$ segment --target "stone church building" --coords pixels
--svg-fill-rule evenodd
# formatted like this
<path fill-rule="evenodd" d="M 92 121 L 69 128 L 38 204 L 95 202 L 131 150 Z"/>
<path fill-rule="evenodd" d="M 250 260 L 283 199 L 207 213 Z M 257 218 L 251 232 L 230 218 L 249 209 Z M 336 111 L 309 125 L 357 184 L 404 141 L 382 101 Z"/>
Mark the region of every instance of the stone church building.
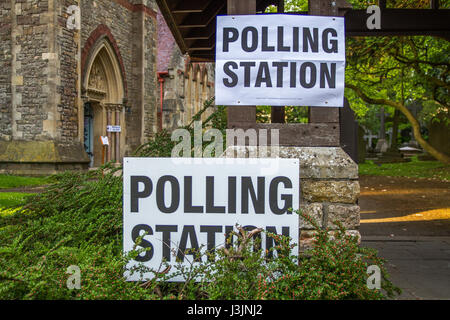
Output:
<path fill-rule="evenodd" d="M 33 174 L 48 174 L 69 169 L 85 169 L 101 165 L 105 161 L 119 162 L 163 128 L 170 129 L 188 123 L 205 101 L 214 95 L 214 67 L 209 64 L 191 62 L 189 57 L 181 54 L 154 0 L 0 0 L 0 173 Z M 103 146 L 101 137 L 108 137 L 108 146 Z"/>

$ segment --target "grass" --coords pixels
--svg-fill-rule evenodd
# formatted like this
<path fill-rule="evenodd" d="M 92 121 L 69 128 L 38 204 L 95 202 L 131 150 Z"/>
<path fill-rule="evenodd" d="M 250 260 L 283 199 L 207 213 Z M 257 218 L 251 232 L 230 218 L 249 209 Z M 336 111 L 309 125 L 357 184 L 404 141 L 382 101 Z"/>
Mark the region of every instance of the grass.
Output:
<path fill-rule="evenodd" d="M 15 206 L 20 206 L 18 205 L 24 204 L 25 200 L 26 197 L 31 195 L 33 194 L 26 193 L 6 192 L 1 192 L 0 195 L 0 209 L 3 208 Z"/>
<path fill-rule="evenodd" d="M 25 187 L 32 187 L 44 185 L 49 183 L 49 177 L 28 177 L 8 175 L 0 175 L 0 189 L 7 189 Z"/>
<path fill-rule="evenodd" d="M 371 161 L 366 161 L 368 162 L 359 165 L 359 175 L 384 176 L 401 177 L 438 179 L 439 180 L 450 181 L 450 166 L 437 161 L 421 161 L 416 158 L 418 157 L 413 157 L 411 162 L 401 163 L 382 164 L 380 165 L 375 164 Z"/>

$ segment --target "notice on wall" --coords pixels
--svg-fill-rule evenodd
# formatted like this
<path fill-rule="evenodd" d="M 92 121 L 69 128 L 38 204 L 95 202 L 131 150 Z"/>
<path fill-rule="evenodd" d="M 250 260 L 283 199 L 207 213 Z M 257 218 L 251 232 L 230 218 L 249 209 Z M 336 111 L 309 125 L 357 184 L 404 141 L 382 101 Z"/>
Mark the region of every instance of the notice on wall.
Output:
<path fill-rule="evenodd" d="M 109 146 L 109 140 L 107 136 L 101 136 L 100 139 L 103 146 Z"/>
<path fill-rule="evenodd" d="M 345 34 L 344 17 L 331 17 L 271 14 L 267 15 L 253 15 L 217 16 L 216 49 L 216 105 L 223 105 L 319 106 L 328 107 L 342 107 L 344 98 L 345 76 Z"/>
<path fill-rule="evenodd" d="M 119 133 L 123 130 L 122 129 L 120 125 L 108 125 L 107 128 L 107 132 L 115 133 Z"/>
<path fill-rule="evenodd" d="M 203 253 L 225 246 L 227 236 L 238 224 L 248 230 L 260 228 L 272 233 L 291 237 L 294 244 L 298 243 L 299 229 L 299 216 L 291 210 L 297 210 L 299 206 L 299 159 L 266 159 L 184 158 L 182 164 L 173 159 L 143 158 L 125 158 L 123 176 L 124 181 L 123 206 L 123 243 L 124 253 L 147 248 L 128 264 L 125 276 L 129 281 L 141 281 L 141 274 L 130 271 L 133 267 L 142 265 L 159 273 L 167 269 L 163 261 L 172 266 L 178 261 L 187 266 L 209 258 Z M 274 239 L 263 232 L 261 236 L 261 247 L 276 255 Z M 143 275 L 146 279 L 155 277 L 151 271 Z M 179 275 L 170 280 L 177 281 L 184 281 Z M 176 271 L 173 266 L 169 272 Z M 273 170 L 266 170 L 269 165 Z"/>

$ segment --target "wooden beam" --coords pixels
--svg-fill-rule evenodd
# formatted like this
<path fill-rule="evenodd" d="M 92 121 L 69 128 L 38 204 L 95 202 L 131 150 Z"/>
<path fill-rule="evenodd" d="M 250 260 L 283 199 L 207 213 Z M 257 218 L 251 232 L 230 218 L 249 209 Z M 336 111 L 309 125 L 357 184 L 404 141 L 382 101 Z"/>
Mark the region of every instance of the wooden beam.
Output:
<path fill-rule="evenodd" d="M 256 0 L 249 0 L 245 1 L 241 0 L 227 0 L 227 14 L 229 15 L 252 14 L 256 14 Z"/>
<path fill-rule="evenodd" d="M 180 49 L 183 53 L 187 53 L 187 48 L 185 44 L 184 38 L 179 29 L 173 15 L 170 10 L 170 9 L 166 0 L 156 0 L 156 2 L 167 24 L 172 32 L 172 34 L 174 37 Z"/>
<path fill-rule="evenodd" d="M 215 47 L 215 41 L 212 39 L 209 39 L 205 40 L 198 40 L 193 43 L 188 49 L 190 51 L 202 51 L 213 50 Z"/>
<path fill-rule="evenodd" d="M 178 28 L 206 27 L 211 21 L 215 19 L 218 14 L 223 10 L 225 6 L 225 2 L 221 1 L 212 1 L 211 3 L 205 11 L 201 13 L 190 13 L 187 17 L 182 23 L 178 25 Z"/>
<path fill-rule="evenodd" d="M 216 19 L 213 19 L 209 24 L 209 25 L 203 28 L 193 28 L 189 30 L 184 37 L 185 40 L 204 40 L 212 38 L 216 39 L 215 38 L 216 24 Z"/>
<path fill-rule="evenodd" d="M 213 0 L 188 0 L 190 1 L 182 0 L 172 11 L 172 13 L 200 13 L 206 10 L 206 8 L 210 5 Z"/>
<path fill-rule="evenodd" d="M 385 9 L 381 11 L 381 29 L 368 30 L 366 23 L 369 14 L 364 10 L 350 10 L 345 14 L 346 24 L 346 32 L 347 36 L 390 36 L 413 35 L 420 35 L 441 36 L 450 35 L 450 9 L 444 9 L 434 10 L 428 9 Z"/>
<path fill-rule="evenodd" d="M 277 9 L 277 13 L 285 13 L 285 0 L 278 0 Z"/>
<path fill-rule="evenodd" d="M 232 122 L 227 125 L 231 129 L 241 129 L 246 130 L 251 129 L 255 129 L 259 135 L 259 130 L 279 130 L 279 146 L 285 146 L 310 147 L 336 147 L 340 146 L 339 142 L 340 130 L 339 124 L 318 124 L 296 123 L 274 124 L 258 123 L 249 121 L 247 122 Z M 271 144 L 269 133 L 267 144 Z"/>
<path fill-rule="evenodd" d="M 438 0 L 431 0 L 431 9 L 438 10 L 440 6 L 440 1 Z"/>
<path fill-rule="evenodd" d="M 215 54 L 210 51 L 193 51 L 195 52 L 190 52 L 189 55 L 192 62 L 215 62 Z"/>

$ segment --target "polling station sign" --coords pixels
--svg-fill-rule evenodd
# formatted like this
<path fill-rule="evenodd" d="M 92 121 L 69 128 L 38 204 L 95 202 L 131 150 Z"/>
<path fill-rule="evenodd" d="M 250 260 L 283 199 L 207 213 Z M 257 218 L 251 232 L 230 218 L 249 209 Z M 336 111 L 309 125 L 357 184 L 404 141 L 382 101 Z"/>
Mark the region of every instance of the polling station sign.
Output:
<path fill-rule="evenodd" d="M 269 15 L 217 16 L 216 49 L 216 104 L 223 105 L 319 106 L 330 107 L 342 107 L 344 98 L 345 76 L 345 34 L 344 17 L 331 17 L 271 14 Z"/>
<path fill-rule="evenodd" d="M 297 210 L 299 206 L 299 159 L 266 159 L 184 158 L 182 162 L 173 159 L 145 158 L 125 158 L 123 176 L 124 182 L 123 205 L 123 242 L 124 254 L 135 249 L 148 248 L 128 264 L 128 270 L 141 264 L 157 272 L 161 272 L 163 260 L 173 266 L 177 260 L 188 266 L 200 258 L 195 254 L 225 246 L 227 236 L 237 224 L 249 230 L 261 228 L 269 232 L 291 237 L 293 242 L 297 243 L 299 234 L 299 219 L 297 214 L 289 209 Z M 275 247 L 274 239 L 261 233 L 261 246 L 263 250 Z M 141 275 L 127 270 L 124 275 L 131 281 L 141 281 Z M 144 274 L 144 278 L 153 278 L 153 274 L 149 272 Z M 183 277 L 174 277 L 172 281 L 183 281 Z M 200 260 L 206 261 L 207 255 L 201 255 Z M 136 246 L 139 236 L 143 240 Z M 273 170 L 263 170 L 269 166 Z"/>

